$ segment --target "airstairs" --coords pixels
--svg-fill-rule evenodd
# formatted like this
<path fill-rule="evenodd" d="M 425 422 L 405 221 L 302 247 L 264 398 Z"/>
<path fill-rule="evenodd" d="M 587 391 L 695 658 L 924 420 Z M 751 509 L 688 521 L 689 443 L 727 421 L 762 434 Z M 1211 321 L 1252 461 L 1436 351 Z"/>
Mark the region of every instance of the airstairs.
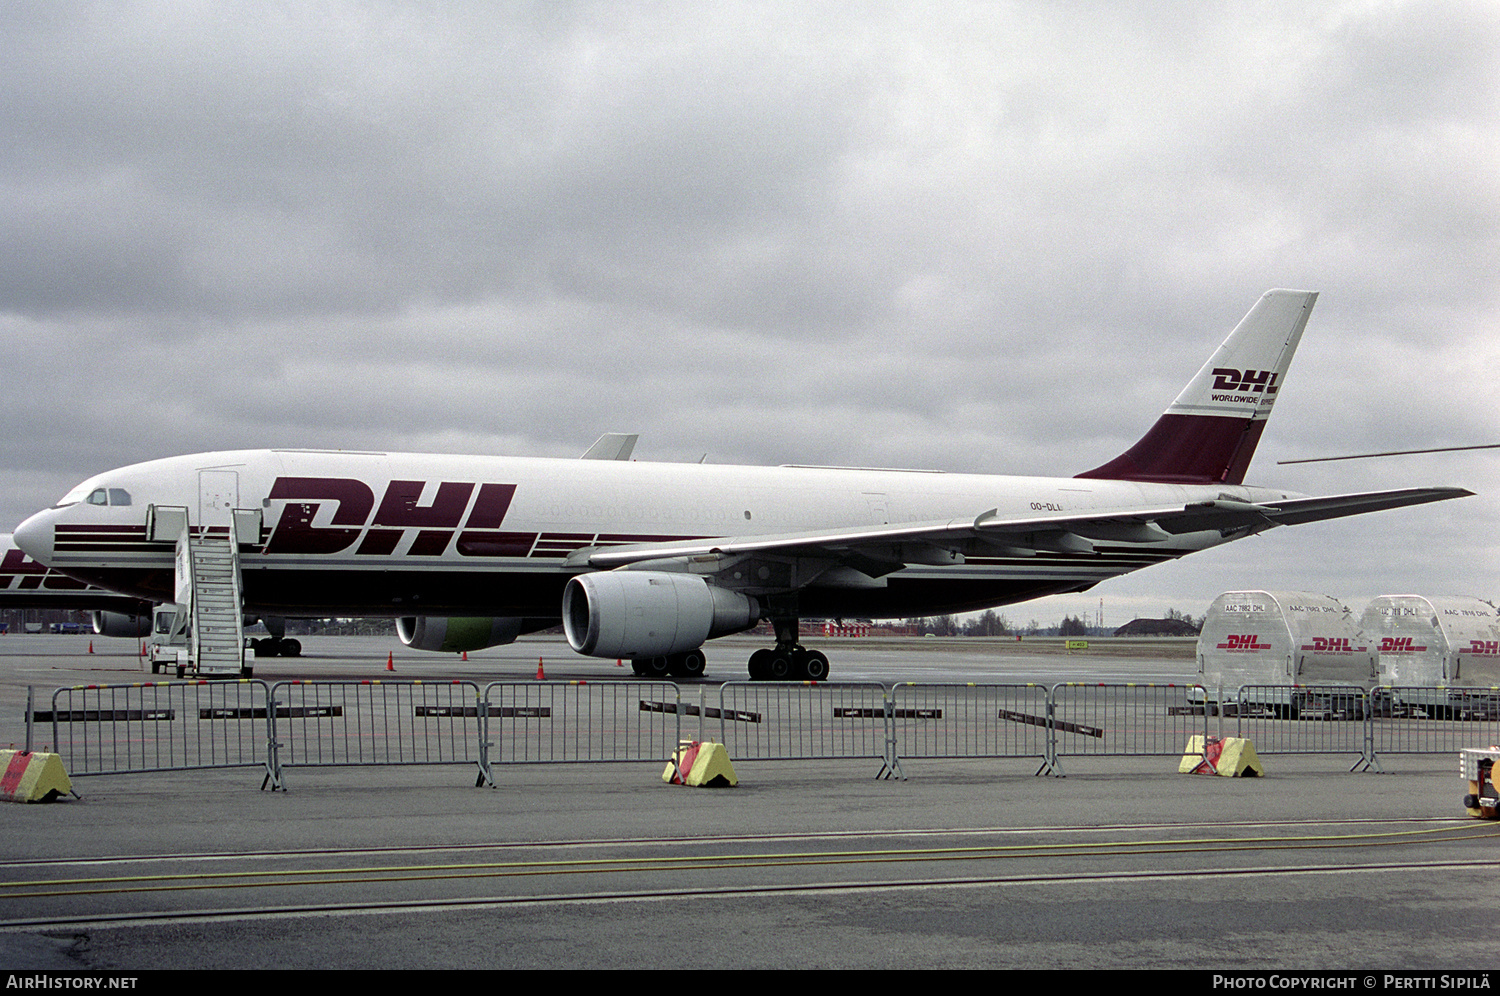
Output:
<path fill-rule="evenodd" d="M 235 510 L 230 526 L 191 525 L 187 507 L 151 506 L 148 511 L 148 536 L 154 541 L 176 541 L 174 598 L 189 618 L 187 653 L 179 656 L 176 669 L 180 677 L 190 671 L 202 677 L 239 677 L 246 674 L 243 599 L 239 552 L 242 533 L 259 538 L 259 512 L 248 513 L 255 521 L 240 522 L 245 510 Z"/>
<path fill-rule="evenodd" d="M 239 676 L 244 666 L 243 602 L 237 546 L 228 532 L 195 535 L 186 530 L 183 537 L 187 544 L 187 562 L 190 566 L 192 656 L 199 674 L 205 676 Z M 185 559 L 178 556 L 179 568 Z"/>

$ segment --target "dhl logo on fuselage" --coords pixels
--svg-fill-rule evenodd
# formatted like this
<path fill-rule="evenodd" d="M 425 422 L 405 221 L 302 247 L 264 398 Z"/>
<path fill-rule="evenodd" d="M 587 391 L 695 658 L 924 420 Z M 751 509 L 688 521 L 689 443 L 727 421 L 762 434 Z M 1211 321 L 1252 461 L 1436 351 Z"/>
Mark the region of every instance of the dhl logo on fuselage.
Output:
<path fill-rule="evenodd" d="M 501 529 L 517 487 L 513 484 L 461 482 L 438 482 L 430 504 L 419 504 L 429 482 L 416 480 L 392 480 L 377 504 L 371 485 L 354 478 L 279 477 L 275 482 L 267 498 L 287 503 L 262 551 L 267 554 L 335 554 L 353 550 L 354 555 L 393 556 L 409 532 L 416 531 L 403 555 L 440 557 L 452 547 L 460 556 L 563 558 L 584 547 L 697 538 L 673 535 L 520 532 Z M 337 502 L 337 508 L 323 526 L 313 524 L 323 503 Z"/>
<path fill-rule="evenodd" d="M 1225 643 L 1218 644 L 1216 649 L 1224 650 L 1232 652 L 1250 652 L 1271 649 L 1271 645 L 1258 643 L 1258 634 L 1247 635 L 1233 634 L 1227 636 Z"/>
<path fill-rule="evenodd" d="M 1500 640 L 1486 640 L 1472 639 L 1469 647 L 1462 652 L 1476 656 L 1500 656 Z"/>
<path fill-rule="evenodd" d="M 526 556 L 536 535 L 499 532 L 517 486 L 513 484 L 440 482 L 430 505 L 419 505 L 426 481 L 391 480 L 377 507 L 372 487 L 359 479 L 341 478 L 278 477 L 267 497 L 287 502 L 264 550 L 267 554 L 294 553 L 325 554 L 343 552 L 358 543 L 356 554 L 391 555 L 409 529 L 417 530 L 408 554 L 436 556 L 443 553 L 458 533 L 458 553 L 471 556 Z M 312 522 L 323 502 L 338 503 L 328 526 L 315 526 Z"/>
<path fill-rule="evenodd" d="M 1380 653 L 1404 653 L 1425 652 L 1428 648 L 1424 645 L 1414 645 L 1414 637 L 1382 637 L 1380 648 Z"/>

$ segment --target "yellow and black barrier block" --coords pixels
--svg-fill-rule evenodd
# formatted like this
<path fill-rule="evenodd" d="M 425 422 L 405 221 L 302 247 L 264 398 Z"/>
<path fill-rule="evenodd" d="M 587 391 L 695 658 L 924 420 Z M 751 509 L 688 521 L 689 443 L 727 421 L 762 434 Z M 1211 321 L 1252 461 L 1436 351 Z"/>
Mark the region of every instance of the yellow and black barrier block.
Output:
<path fill-rule="evenodd" d="M 71 781 L 58 754 L 10 750 L 0 750 L 0 800 L 14 802 L 47 802 L 65 794 L 72 794 Z"/>
<path fill-rule="evenodd" d="M 683 741 L 663 772 L 663 781 L 672 784 L 682 784 L 695 787 L 732 787 L 737 785 L 737 778 L 724 745 L 713 742 Z"/>
<path fill-rule="evenodd" d="M 1250 740 L 1243 738 L 1226 737 L 1222 738 L 1194 736 L 1189 739 L 1179 766 L 1179 773 L 1208 774 L 1229 777 L 1265 777 L 1265 771 Z"/>

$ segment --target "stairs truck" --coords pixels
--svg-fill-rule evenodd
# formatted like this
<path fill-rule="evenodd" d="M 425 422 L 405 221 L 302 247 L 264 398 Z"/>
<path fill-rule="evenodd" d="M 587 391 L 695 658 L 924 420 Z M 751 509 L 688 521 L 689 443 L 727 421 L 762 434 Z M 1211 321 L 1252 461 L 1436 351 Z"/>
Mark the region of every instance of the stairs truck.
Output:
<path fill-rule="evenodd" d="M 196 523 L 190 522 L 190 509 L 178 506 L 147 506 L 147 539 L 175 542 L 173 603 L 162 606 L 153 622 L 153 630 L 160 639 L 159 660 L 152 658 L 153 673 L 169 666 L 180 676 L 238 678 L 246 675 L 243 600 L 238 551 L 241 545 L 259 539 L 260 512 L 236 508 L 237 478 L 233 471 L 205 470 L 199 473 L 201 494 Z"/>

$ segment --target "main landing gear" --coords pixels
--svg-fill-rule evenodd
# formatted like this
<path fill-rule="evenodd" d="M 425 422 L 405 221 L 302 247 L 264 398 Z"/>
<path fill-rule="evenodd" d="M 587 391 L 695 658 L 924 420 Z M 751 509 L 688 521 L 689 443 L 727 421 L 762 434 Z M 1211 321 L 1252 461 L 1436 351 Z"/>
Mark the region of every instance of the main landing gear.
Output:
<path fill-rule="evenodd" d="M 795 618 L 771 620 L 776 634 L 775 648 L 756 650 L 749 659 L 748 666 L 749 675 L 752 680 L 805 681 L 826 681 L 829 673 L 829 659 L 820 651 L 806 649 L 797 642 L 799 621 Z"/>
<path fill-rule="evenodd" d="M 299 657 L 301 652 L 301 644 L 297 639 L 279 638 L 253 638 L 250 642 L 250 648 L 256 657 Z"/>
<path fill-rule="evenodd" d="M 748 670 L 752 680 L 805 680 L 826 681 L 829 671 L 828 657 L 819 651 L 807 649 L 797 644 L 789 648 L 763 649 L 755 651 L 749 659 Z"/>
<path fill-rule="evenodd" d="M 706 660 L 701 648 L 683 653 L 660 657 L 638 658 L 632 660 L 631 665 L 635 675 L 648 678 L 673 677 L 702 677 L 706 667 Z"/>
<path fill-rule="evenodd" d="M 784 681 L 824 681 L 828 679 L 830 665 L 827 656 L 819 651 L 807 649 L 797 642 L 798 619 L 774 619 L 773 623 L 777 638 L 776 647 L 754 651 L 748 662 L 749 677 L 753 680 Z M 699 648 L 682 653 L 666 656 L 636 658 L 630 661 L 634 675 L 644 678 L 699 678 L 705 674 L 706 662 L 703 650 Z"/>

